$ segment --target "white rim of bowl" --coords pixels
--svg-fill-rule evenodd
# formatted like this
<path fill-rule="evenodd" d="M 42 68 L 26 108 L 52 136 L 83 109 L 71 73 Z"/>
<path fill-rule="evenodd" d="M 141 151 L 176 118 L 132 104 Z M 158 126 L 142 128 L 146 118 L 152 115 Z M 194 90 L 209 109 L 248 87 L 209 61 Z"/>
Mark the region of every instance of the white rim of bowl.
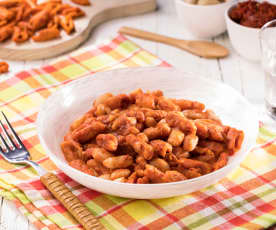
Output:
<path fill-rule="evenodd" d="M 214 7 L 226 5 L 235 1 L 238 1 L 236 0 L 226 0 L 225 2 L 216 4 L 206 5 L 201 5 L 188 3 L 183 0 L 175 0 L 176 2 L 180 2 L 179 3 L 189 7 L 199 8 L 200 7 L 204 8 L 205 6 L 205 8 L 210 7 Z"/>
<path fill-rule="evenodd" d="M 66 164 L 66 167 L 69 167 L 77 174 L 92 178 L 100 183 L 114 183 L 120 185 L 135 186 L 133 187 L 141 186 L 145 186 L 149 188 L 154 187 L 164 186 L 164 185 L 168 186 L 172 186 L 180 184 L 187 184 L 191 182 L 195 182 L 202 179 L 207 178 L 212 175 L 220 174 L 223 170 L 227 170 L 229 167 L 234 166 L 233 171 L 237 167 L 252 149 L 255 145 L 251 146 L 243 155 L 242 157 L 236 158 L 230 163 L 223 167 L 219 169 L 208 174 L 203 175 L 199 177 L 176 182 L 161 183 L 153 184 L 136 184 L 112 181 L 101 178 L 87 174 L 72 167 L 66 162 L 64 162 L 57 158 L 54 153 L 53 153 L 48 149 L 47 145 L 41 136 L 38 128 L 37 128 L 38 134 L 39 139 L 42 146 L 46 152 L 47 156 L 57 164 Z M 125 68 L 106 71 L 104 72 L 125 71 L 131 70 L 150 69 L 148 70 L 155 69 L 171 69 L 181 72 L 186 75 L 186 78 L 195 78 L 191 76 L 196 75 L 198 79 L 205 81 L 210 84 L 219 84 L 223 87 L 230 89 L 246 104 L 251 108 L 252 112 L 256 112 L 252 104 L 234 88 L 226 84 L 219 81 L 205 78 L 201 75 L 197 73 L 188 72 L 176 68 L 170 67 L 165 68 L 163 67 L 136 67 L 134 68 Z M 77 81 L 83 81 L 87 78 L 94 80 L 90 76 L 86 76 L 79 79 L 72 81 L 67 84 L 63 86 L 48 97 L 40 107 L 43 107 L 47 102 L 48 98 L 55 97 L 55 95 L 60 93 L 63 90 L 72 85 Z M 41 108 L 38 113 L 37 119 L 35 123 L 36 123 L 36 127 L 40 127 L 37 125 L 41 122 Z M 102 72 L 94 73 L 94 77 L 102 77 L 97 75 L 102 75 Z M 258 120 L 256 115 L 256 119 L 257 131 L 258 129 Z M 256 139 L 258 133 L 256 131 Z"/>

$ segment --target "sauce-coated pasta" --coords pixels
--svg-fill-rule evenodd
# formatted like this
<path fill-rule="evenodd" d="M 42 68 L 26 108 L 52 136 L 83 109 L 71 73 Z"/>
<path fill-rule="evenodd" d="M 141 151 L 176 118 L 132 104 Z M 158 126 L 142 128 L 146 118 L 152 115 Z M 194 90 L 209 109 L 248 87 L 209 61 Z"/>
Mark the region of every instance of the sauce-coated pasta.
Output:
<path fill-rule="evenodd" d="M 224 125 L 213 111 L 206 109 L 203 103 L 181 99 L 171 99 L 164 96 L 162 91 L 144 92 L 140 89 L 128 94 L 114 95 L 107 93 L 97 98 L 88 112 L 73 122 L 61 145 L 62 152 L 71 166 L 85 173 L 105 179 L 128 183 L 162 183 L 173 182 L 195 178 L 219 169 L 226 165 L 229 157 L 240 149 L 243 141 L 244 135 L 243 131 Z"/>

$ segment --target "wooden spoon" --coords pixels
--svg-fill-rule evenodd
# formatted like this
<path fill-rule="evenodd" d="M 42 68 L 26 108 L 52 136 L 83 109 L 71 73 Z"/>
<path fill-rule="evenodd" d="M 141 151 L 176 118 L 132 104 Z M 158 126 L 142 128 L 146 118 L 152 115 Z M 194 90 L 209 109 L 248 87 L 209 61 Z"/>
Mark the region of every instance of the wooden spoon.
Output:
<path fill-rule="evenodd" d="M 225 57 L 229 55 L 229 53 L 228 49 L 220 45 L 213 42 L 203 41 L 193 41 L 177 39 L 149 32 L 128 27 L 121 27 L 119 31 L 119 33 L 120 33 L 147 40 L 155 41 L 158 42 L 177 47 L 198 56 L 206 58 L 221 58 Z"/>

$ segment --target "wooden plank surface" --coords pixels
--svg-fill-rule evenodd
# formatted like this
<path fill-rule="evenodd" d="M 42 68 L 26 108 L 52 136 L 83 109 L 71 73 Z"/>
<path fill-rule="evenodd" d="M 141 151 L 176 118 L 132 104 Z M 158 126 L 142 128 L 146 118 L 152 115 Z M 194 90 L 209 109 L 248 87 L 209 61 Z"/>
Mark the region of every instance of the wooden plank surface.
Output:
<path fill-rule="evenodd" d="M 213 39 L 217 42 L 226 46 L 231 51 L 231 55 L 227 58 L 219 60 L 208 60 L 197 57 L 178 49 L 161 44 L 130 38 L 139 45 L 163 59 L 167 61 L 177 68 L 183 69 L 189 72 L 194 72 L 211 79 L 215 79 L 220 80 L 228 84 L 238 90 L 250 100 L 255 105 L 261 108 L 263 104 L 264 89 L 263 88 L 264 74 L 259 63 L 252 63 L 245 60 L 237 55 L 231 46 L 227 34 L 225 34 Z M 171 0 L 157 0 L 158 4 L 158 11 L 143 15 L 112 20 L 96 27 L 88 41 L 82 46 L 85 47 L 108 37 L 116 35 L 116 33 L 121 26 L 130 26 L 154 32 L 172 36 L 184 39 L 192 39 L 194 38 L 182 25 L 177 19 L 173 1 Z M 0 223 L 9 223 L 8 228 L 6 229 L 0 224 L 0 230 L 28 230 L 34 228 L 27 222 L 25 218 L 19 218 L 20 215 L 16 210 L 11 208 L 7 201 L 1 201 Z M 8 74 L 0 76 L 0 81 L 9 78 L 15 73 L 22 70 L 37 67 L 47 63 L 53 59 L 31 62 L 9 62 L 11 70 Z M 16 221 L 13 220 L 16 216 Z M 11 213 L 9 215 L 4 213 Z"/>
<path fill-rule="evenodd" d="M 44 42 L 33 42 L 31 39 L 21 44 L 17 44 L 10 40 L 0 43 L 0 57 L 9 60 L 41 60 L 39 59 L 54 57 L 63 53 L 74 49 L 87 40 L 92 30 L 98 25 L 111 19 L 147 13 L 156 9 L 156 0 L 93 0 L 92 6 L 80 6 L 75 4 L 68 0 L 63 0 L 63 3 L 74 5 L 81 8 L 84 11 L 86 16 L 78 19 L 74 20 L 75 28 L 75 32 L 69 35 L 66 34 L 65 31 L 61 31 L 61 38 L 56 39 Z"/>

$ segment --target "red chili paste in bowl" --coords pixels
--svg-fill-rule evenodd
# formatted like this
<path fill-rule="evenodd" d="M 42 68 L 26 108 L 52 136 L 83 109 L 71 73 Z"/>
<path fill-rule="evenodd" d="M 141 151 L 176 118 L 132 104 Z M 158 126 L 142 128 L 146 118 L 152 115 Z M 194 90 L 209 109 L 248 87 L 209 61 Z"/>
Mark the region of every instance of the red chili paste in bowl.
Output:
<path fill-rule="evenodd" d="M 251 0 L 248 1 L 242 2 L 241 2 L 236 5 L 229 13 L 229 17 L 234 21 L 241 25 L 248 27 L 256 28 L 260 28 L 265 24 L 270 21 L 276 19 L 276 5 L 266 2 L 259 2 Z"/>

